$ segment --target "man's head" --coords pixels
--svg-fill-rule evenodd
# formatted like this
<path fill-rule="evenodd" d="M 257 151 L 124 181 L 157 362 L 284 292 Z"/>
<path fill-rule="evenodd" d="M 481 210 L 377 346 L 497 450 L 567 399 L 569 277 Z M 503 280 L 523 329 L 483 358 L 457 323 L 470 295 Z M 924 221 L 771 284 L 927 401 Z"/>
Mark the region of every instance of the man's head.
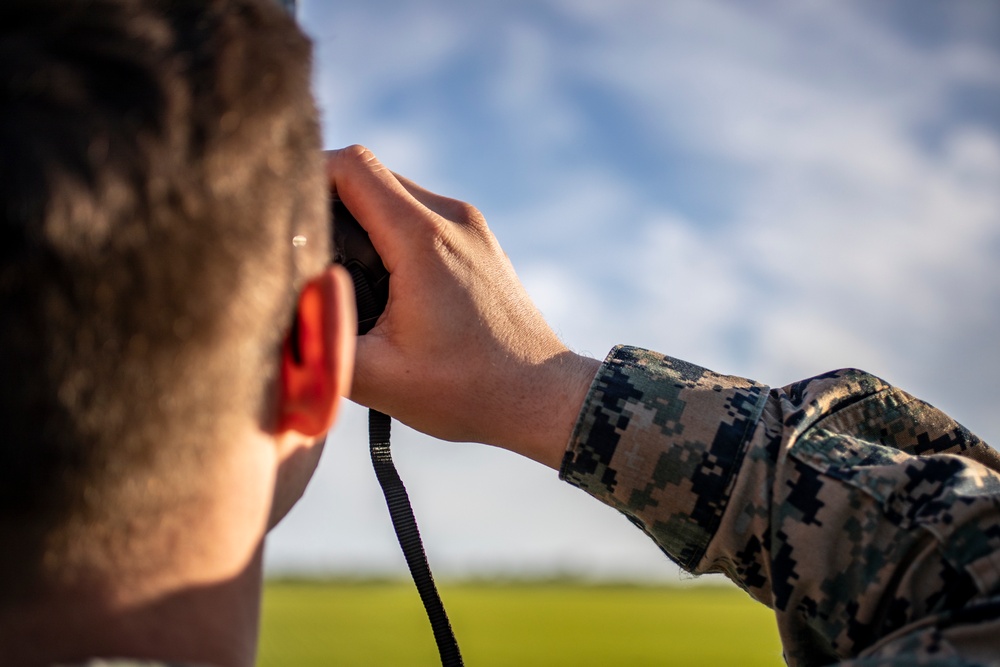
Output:
<path fill-rule="evenodd" d="M 134 516 L 150 519 L 197 492 L 197 478 L 219 442 L 251 419 L 265 433 L 278 427 L 282 371 L 280 357 L 300 288 L 327 263 L 327 219 L 318 125 L 310 90 L 310 45 L 274 0 L 7 0 L 0 4 L 0 506 L 0 542 L 24 546 L 0 550 L 0 580 L 23 575 L 29 582 L 45 572 L 17 572 L 26 563 L 56 566 L 82 548 L 79 536 L 104 535 L 109 549 L 135 529 Z M 309 238 L 305 247 L 292 246 L 296 234 Z"/>

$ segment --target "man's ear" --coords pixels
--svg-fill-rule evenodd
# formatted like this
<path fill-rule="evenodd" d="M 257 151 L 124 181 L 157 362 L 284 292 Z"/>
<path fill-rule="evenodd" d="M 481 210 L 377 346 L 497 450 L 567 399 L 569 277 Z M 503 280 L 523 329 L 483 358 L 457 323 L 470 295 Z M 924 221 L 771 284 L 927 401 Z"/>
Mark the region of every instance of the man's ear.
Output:
<path fill-rule="evenodd" d="M 348 395 L 353 371 L 355 340 L 357 331 L 353 283 L 348 273 L 341 266 L 332 266 L 307 284 L 300 293 L 293 326 L 282 350 L 277 422 L 277 435 L 300 434 L 309 438 L 318 438 L 330 429 L 336 418 L 340 397 Z"/>

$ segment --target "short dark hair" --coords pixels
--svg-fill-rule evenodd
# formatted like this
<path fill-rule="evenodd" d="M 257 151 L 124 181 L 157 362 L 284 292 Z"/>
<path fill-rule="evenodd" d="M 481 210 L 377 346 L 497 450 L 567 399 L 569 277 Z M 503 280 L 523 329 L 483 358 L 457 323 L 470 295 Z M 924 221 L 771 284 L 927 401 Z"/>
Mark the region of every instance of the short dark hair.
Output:
<path fill-rule="evenodd" d="M 9 566 L 11 534 L 38 554 L 59 548 L 57 537 L 66 526 L 107 523 L 128 504 L 155 497 L 152 486 L 176 491 L 236 415 L 264 419 L 277 371 L 277 352 L 289 327 L 295 294 L 304 276 L 320 271 L 327 258 L 327 212 L 318 120 L 310 90 L 311 44 L 273 0 L 4 0 L 0 5 L 0 538 L 0 566 Z M 296 233 L 309 237 L 308 248 L 293 249 L 291 239 Z"/>

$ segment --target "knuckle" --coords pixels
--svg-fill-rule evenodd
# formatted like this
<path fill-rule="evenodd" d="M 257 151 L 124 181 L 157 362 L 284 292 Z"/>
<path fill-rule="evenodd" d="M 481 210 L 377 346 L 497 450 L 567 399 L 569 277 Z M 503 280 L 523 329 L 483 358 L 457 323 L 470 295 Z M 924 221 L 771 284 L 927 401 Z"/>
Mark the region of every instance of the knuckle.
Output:
<path fill-rule="evenodd" d="M 466 202 L 456 201 L 456 217 L 463 225 L 477 229 L 487 229 L 487 224 L 485 218 L 479 209 L 472 205 Z"/>
<path fill-rule="evenodd" d="M 374 159 L 374 155 L 370 149 L 360 144 L 354 144 L 341 149 L 341 153 L 347 160 L 366 163 Z"/>

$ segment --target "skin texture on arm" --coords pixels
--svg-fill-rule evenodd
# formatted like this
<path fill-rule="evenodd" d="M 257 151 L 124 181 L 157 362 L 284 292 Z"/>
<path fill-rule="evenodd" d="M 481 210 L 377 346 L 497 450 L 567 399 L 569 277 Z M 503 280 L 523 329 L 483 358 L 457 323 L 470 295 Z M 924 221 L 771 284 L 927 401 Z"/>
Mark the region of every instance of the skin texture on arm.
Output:
<path fill-rule="evenodd" d="M 352 400 L 384 412 L 425 433 L 445 440 L 481 442 L 513 451 L 558 470 L 581 405 L 600 362 L 571 352 L 554 334 L 528 296 L 481 214 L 472 206 L 430 192 L 385 168 L 367 148 L 355 146 L 328 153 L 328 173 L 332 189 L 368 232 L 392 278 L 388 306 L 372 331 L 358 339 Z"/>

